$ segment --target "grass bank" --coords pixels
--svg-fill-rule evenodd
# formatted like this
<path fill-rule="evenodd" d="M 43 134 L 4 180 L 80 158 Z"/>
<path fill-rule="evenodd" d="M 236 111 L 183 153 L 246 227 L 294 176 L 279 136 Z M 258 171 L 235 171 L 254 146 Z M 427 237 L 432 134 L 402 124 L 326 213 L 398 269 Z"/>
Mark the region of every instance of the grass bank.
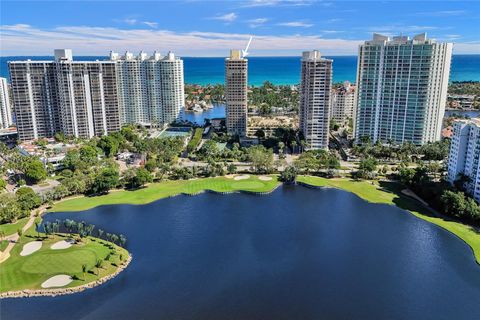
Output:
<path fill-rule="evenodd" d="M 63 274 L 78 277 L 64 288 L 80 286 L 97 280 L 100 278 L 114 273 L 120 263 L 120 255 L 122 255 L 122 262 L 128 258 L 128 252 L 124 249 L 120 247 L 102 240 L 90 237 L 84 238 L 81 243 L 74 244 L 70 248 L 58 250 L 51 250 L 51 245 L 58 241 L 66 239 L 66 235 L 58 235 L 47 237 L 42 233 L 38 239 L 36 233 L 30 232 L 20 238 L 19 241 L 12 250 L 8 259 L 0 265 L 0 292 L 14 291 L 28 289 L 41 289 L 41 284 L 48 279 L 56 275 Z M 27 256 L 19 256 L 24 244 L 37 240 L 42 240 L 42 245 L 41 249 Z M 98 259 L 103 260 L 102 268 L 97 270 L 94 265 Z M 82 268 L 82 264 L 86 264 L 88 272 L 83 275 Z M 109 261 L 103 261 L 109 254 L 111 255 Z"/>
<path fill-rule="evenodd" d="M 478 264 L 480 264 L 480 233 L 478 233 L 471 227 L 461 223 L 436 217 L 432 211 L 422 205 L 416 200 L 402 194 L 401 192 L 404 187 L 398 183 L 392 182 L 375 182 L 373 185 L 371 181 L 356 181 L 348 179 L 329 179 L 311 176 L 299 176 L 297 180 L 298 182 L 317 187 L 333 187 L 351 192 L 368 202 L 395 205 L 410 212 L 417 217 L 446 229 L 460 238 L 468 244 L 472 249 Z"/>
<path fill-rule="evenodd" d="M 272 180 L 268 181 L 260 180 L 257 176 L 251 175 L 248 179 L 236 180 L 232 178 L 220 177 L 190 180 L 165 181 L 158 183 L 153 183 L 144 188 L 132 191 L 125 190 L 112 192 L 106 195 L 91 197 L 79 197 L 65 200 L 55 204 L 49 211 L 63 212 L 68 211 L 81 211 L 90 209 L 101 205 L 124 204 L 144 204 L 152 202 L 156 200 L 180 194 L 195 194 L 207 190 L 218 192 L 230 192 L 241 191 L 261 193 L 274 190 L 279 184 L 276 176 L 271 176 Z"/>
<path fill-rule="evenodd" d="M 29 217 L 25 217 L 18 220 L 14 223 L 12 223 L 0 224 L 0 232 L 3 232 L 4 235 L 7 236 L 11 235 L 17 232 L 18 229 L 22 229 L 28 221 L 29 219 Z"/>

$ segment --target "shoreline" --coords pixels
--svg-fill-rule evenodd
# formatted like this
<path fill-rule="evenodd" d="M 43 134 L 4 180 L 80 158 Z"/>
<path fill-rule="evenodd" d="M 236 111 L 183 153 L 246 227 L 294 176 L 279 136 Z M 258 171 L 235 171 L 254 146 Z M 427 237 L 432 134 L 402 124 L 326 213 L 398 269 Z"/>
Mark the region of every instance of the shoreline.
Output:
<path fill-rule="evenodd" d="M 92 282 L 78 286 L 74 287 L 61 288 L 47 289 L 27 289 L 15 291 L 9 291 L 0 293 L 0 299 L 13 298 L 18 298 L 39 297 L 43 296 L 48 297 L 52 297 L 77 293 L 89 289 L 99 286 L 112 279 L 119 275 L 123 271 L 128 267 L 133 258 L 131 254 L 129 254 L 128 259 L 123 262 L 117 269 L 114 273 L 105 276 Z"/>

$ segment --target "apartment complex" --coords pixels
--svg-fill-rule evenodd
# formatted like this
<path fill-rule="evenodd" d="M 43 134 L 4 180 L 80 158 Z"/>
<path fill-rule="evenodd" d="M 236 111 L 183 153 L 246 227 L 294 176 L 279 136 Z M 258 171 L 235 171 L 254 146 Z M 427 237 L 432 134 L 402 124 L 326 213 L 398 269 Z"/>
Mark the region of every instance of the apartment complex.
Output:
<path fill-rule="evenodd" d="M 411 39 L 405 36 L 399 36 L 391 38 L 374 33 L 372 40 L 366 42 L 359 47 L 357 78 L 356 110 L 354 134 L 357 142 L 364 136 L 369 137 L 374 142 L 378 141 L 400 143 L 407 141 L 419 145 L 440 139 L 442 120 L 445 108 L 452 51 L 452 43 L 438 43 L 427 38 L 425 34 L 416 35 Z"/>
<path fill-rule="evenodd" d="M 233 135 L 237 135 L 245 138 L 247 129 L 247 105 L 248 101 L 247 92 L 248 60 L 242 57 L 240 50 L 231 50 L 229 57 L 225 59 L 225 87 L 226 109 L 226 125 L 228 134 Z"/>
<path fill-rule="evenodd" d="M 141 51 L 138 57 L 127 51 L 124 56 L 120 57 L 116 52 L 110 52 L 110 60 L 115 62 L 117 67 L 118 93 L 121 109 L 121 113 L 122 123 L 136 123 L 157 126 L 166 123 L 170 123 L 179 119 L 181 111 L 184 106 L 184 92 L 183 61 L 170 52 L 164 57 L 156 52 L 151 56 Z"/>
<path fill-rule="evenodd" d="M 338 122 L 343 124 L 347 123 L 349 119 L 353 118 L 355 101 L 355 86 L 350 84 L 347 80 L 341 87 L 332 89 L 331 98 L 331 118 Z"/>
<path fill-rule="evenodd" d="M 6 78 L 0 78 L 0 129 L 2 129 L 7 128 L 13 124 L 11 105 L 10 96 L 9 90 Z"/>
<path fill-rule="evenodd" d="M 301 63 L 300 105 L 300 129 L 304 136 L 308 149 L 328 149 L 328 141 L 330 114 L 330 99 L 332 87 L 332 60 L 322 58 L 320 52 L 315 50 L 303 52 Z"/>
<path fill-rule="evenodd" d="M 62 132 L 68 135 L 84 138 L 103 135 L 119 130 L 124 123 L 136 123 L 152 125 L 160 125 L 178 119 L 183 105 L 183 62 L 170 53 L 165 59 L 157 54 L 149 58 L 143 52 L 136 59 L 128 53 L 121 58 L 113 52 L 107 61 L 73 61 L 71 50 L 55 50 L 55 61 L 15 61 L 9 63 L 19 140 L 29 140 L 52 136 L 57 132 Z"/>
<path fill-rule="evenodd" d="M 474 197 L 476 201 L 480 203 L 480 118 L 469 120 L 459 120 L 454 122 L 453 127 L 453 136 L 452 136 L 448 162 L 448 179 L 450 183 L 453 183 L 463 175 L 469 179 L 465 184 L 466 190 Z"/>

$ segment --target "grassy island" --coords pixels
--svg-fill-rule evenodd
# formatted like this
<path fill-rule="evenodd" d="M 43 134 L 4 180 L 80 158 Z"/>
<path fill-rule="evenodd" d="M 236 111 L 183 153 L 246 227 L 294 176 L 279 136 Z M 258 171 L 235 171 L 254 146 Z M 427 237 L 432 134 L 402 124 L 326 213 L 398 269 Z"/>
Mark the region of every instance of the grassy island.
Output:
<path fill-rule="evenodd" d="M 43 289 L 41 285 L 47 280 L 57 275 L 68 275 L 74 280 L 61 288 L 72 288 L 92 283 L 106 276 L 114 274 L 120 265 L 128 259 L 129 255 L 128 251 L 108 241 L 92 237 L 86 237 L 79 241 L 79 236 L 73 236 L 77 241 L 68 248 L 57 250 L 51 249 L 52 245 L 60 241 L 69 239 L 69 235 L 65 234 L 46 235 L 42 233 L 37 234 L 32 226 L 18 241 L 10 253 L 10 257 L 0 265 L 0 293 L 11 291 L 18 291 L 27 289 L 34 290 L 39 290 Z M 41 248 L 31 254 L 23 256 L 21 254 L 25 244 L 35 241 L 41 241 Z M 99 268 L 95 267 L 99 260 L 103 262 Z M 82 270 L 85 265 L 85 274 Z"/>
<path fill-rule="evenodd" d="M 365 200 L 374 203 L 380 203 L 384 204 L 395 205 L 410 212 L 417 217 L 424 220 L 437 225 L 449 231 L 457 236 L 470 246 L 473 251 L 477 262 L 480 264 L 480 233 L 476 232 L 473 228 L 467 225 L 438 216 L 428 208 L 422 205 L 417 201 L 401 193 L 404 188 L 401 184 L 394 182 L 381 181 L 372 183 L 372 181 L 357 181 L 349 179 L 327 179 L 319 177 L 309 176 L 299 176 L 297 181 L 304 184 L 317 187 L 330 187 L 345 190 L 353 193 Z"/>
<path fill-rule="evenodd" d="M 70 199 L 56 203 L 50 211 L 62 212 L 71 211 L 84 211 L 101 205 L 122 204 L 145 204 L 160 199 L 180 194 L 184 194 L 193 195 L 206 190 L 223 193 L 240 191 L 258 193 L 262 193 L 269 192 L 275 189 L 279 184 L 276 176 L 268 176 L 272 180 L 266 180 L 261 177 L 250 175 L 245 175 L 238 181 L 238 177 L 221 177 L 187 180 L 164 181 L 159 183 L 153 183 L 144 188 L 132 191 L 128 191 L 124 190 L 111 192 L 109 194 L 95 197 L 81 197 Z"/>

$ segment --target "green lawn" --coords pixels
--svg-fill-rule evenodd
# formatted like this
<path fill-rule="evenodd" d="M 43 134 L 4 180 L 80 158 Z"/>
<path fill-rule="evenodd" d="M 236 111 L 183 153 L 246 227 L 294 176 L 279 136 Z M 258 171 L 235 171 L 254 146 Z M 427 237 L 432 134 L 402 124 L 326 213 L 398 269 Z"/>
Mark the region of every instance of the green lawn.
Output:
<path fill-rule="evenodd" d="M 437 225 L 453 233 L 467 243 L 473 250 L 477 263 L 480 263 L 480 233 L 478 233 L 470 227 L 461 223 L 436 217 L 431 211 L 423 206 L 417 201 L 400 193 L 403 187 L 400 184 L 392 182 L 376 182 L 372 185 L 372 181 L 356 181 L 348 179 L 328 179 L 319 177 L 307 176 L 299 176 L 296 181 L 314 186 L 339 188 L 351 192 L 363 199 L 370 202 L 396 205 L 401 208 L 409 211 L 417 217 Z"/>
<path fill-rule="evenodd" d="M 81 197 L 67 200 L 57 203 L 50 211 L 64 212 L 67 211 L 81 211 L 90 209 L 100 205 L 121 204 L 145 204 L 163 198 L 180 194 L 195 194 L 205 190 L 210 190 L 220 192 L 247 191 L 248 192 L 265 192 L 272 191 L 279 183 L 276 176 L 272 176 L 273 179 L 269 181 L 261 181 L 257 176 L 251 175 L 250 178 L 243 180 L 235 180 L 232 178 L 221 177 L 190 180 L 166 181 L 151 184 L 144 188 L 133 191 L 121 191 L 111 192 L 106 195 L 94 197 Z"/>
<path fill-rule="evenodd" d="M 18 229 L 23 228 L 23 227 L 27 222 L 29 218 L 30 217 L 26 217 L 21 219 L 20 219 L 15 223 L 0 224 L 0 232 L 3 232 L 5 236 L 8 236 L 17 232 Z"/>
<path fill-rule="evenodd" d="M 9 241 L 5 240 L 1 240 L 0 243 L 0 251 L 4 251 L 8 245 L 9 243 Z"/>
<path fill-rule="evenodd" d="M 43 238 L 42 248 L 28 256 L 19 256 L 24 244 L 38 239 L 33 236 L 22 236 L 19 243 L 14 247 L 9 258 L 1 264 L 0 273 L 0 292 L 28 289 L 41 289 L 41 283 L 53 276 L 60 274 L 75 275 L 81 280 L 73 280 L 67 287 L 73 287 L 88 283 L 114 272 L 118 268 L 111 263 L 119 263 L 120 253 L 124 261 L 128 256 L 128 252 L 124 249 L 114 245 L 114 250 L 109 249 L 106 241 L 93 238 L 87 238 L 83 239 L 82 243 L 76 244 L 67 249 L 55 250 L 50 249 L 51 245 L 56 242 L 65 239 L 65 235 L 56 235 L 49 238 Z M 103 261 L 103 265 L 99 272 L 98 277 L 95 273 L 98 271 L 93 267 L 98 259 L 103 259 L 112 251 L 116 252 L 111 257 L 109 261 Z M 87 269 L 92 271 L 85 274 L 85 281 L 82 271 L 82 264 L 87 264 Z"/>

